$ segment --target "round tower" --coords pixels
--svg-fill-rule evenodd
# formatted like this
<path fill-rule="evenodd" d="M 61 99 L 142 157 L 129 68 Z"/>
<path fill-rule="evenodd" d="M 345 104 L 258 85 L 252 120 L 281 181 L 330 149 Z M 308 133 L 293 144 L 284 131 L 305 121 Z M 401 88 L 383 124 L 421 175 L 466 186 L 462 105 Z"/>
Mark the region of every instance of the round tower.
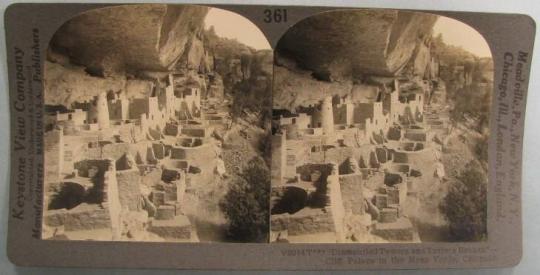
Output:
<path fill-rule="evenodd" d="M 99 126 L 100 129 L 105 129 L 109 128 L 110 124 L 110 120 L 108 106 L 107 97 L 105 92 L 103 92 L 98 95 L 96 102 L 96 110 L 97 122 Z"/>
<path fill-rule="evenodd" d="M 321 107 L 321 125 L 323 129 L 323 134 L 328 135 L 330 135 L 334 133 L 334 119 L 333 115 L 332 98 L 331 96 L 328 96 L 323 99 Z"/>

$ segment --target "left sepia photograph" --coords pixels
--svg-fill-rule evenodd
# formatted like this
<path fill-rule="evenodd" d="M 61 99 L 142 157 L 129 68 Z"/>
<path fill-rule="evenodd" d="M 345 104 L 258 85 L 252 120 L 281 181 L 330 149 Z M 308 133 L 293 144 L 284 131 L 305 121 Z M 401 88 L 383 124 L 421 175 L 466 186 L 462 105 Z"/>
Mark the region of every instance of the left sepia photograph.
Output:
<path fill-rule="evenodd" d="M 105 7 L 79 14 L 63 24 L 51 39 L 44 64 L 44 164 L 44 186 L 42 239 L 67 240 L 174 242 L 268 242 L 269 226 L 270 159 L 273 53 L 263 33 L 251 22 L 238 14 L 221 9 L 189 5 L 142 4 Z"/>

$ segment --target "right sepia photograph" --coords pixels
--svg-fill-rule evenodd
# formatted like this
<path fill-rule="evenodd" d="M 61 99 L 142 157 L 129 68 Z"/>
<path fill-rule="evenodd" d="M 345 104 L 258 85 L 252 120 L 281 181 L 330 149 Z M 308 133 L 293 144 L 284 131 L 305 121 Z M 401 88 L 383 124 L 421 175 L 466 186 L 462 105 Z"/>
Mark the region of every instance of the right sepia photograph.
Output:
<path fill-rule="evenodd" d="M 493 62 L 489 46 L 480 33 L 464 23 L 447 17 L 426 13 L 389 10 L 338 10 L 314 15 L 299 22 L 289 29 L 279 41 L 275 49 L 273 92 L 270 242 L 285 243 L 377 243 L 470 242 L 486 241 L 488 237 L 487 218 L 488 151 L 490 110 L 493 85 Z"/>

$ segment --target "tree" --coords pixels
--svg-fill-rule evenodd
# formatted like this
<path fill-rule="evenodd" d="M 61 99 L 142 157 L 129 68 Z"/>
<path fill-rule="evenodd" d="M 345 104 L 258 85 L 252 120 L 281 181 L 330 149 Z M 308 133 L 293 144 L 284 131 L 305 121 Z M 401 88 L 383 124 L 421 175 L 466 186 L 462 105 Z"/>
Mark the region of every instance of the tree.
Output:
<path fill-rule="evenodd" d="M 246 165 L 241 174 L 234 178 L 231 183 L 230 189 L 221 201 L 219 205 L 229 223 L 228 234 L 232 240 L 240 242 L 267 242 L 269 229 L 269 205 L 270 183 L 270 172 L 264 161 L 260 157 L 255 157 Z"/>
<path fill-rule="evenodd" d="M 441 212 L 445 215 L 449 223 L 450 234 L 453 241 L 478 241 L 485 240 L 487 236 L 487 179 L 483 171 L 476 165 L 469 165 L 464 169 L 450 187 L 448 193 L 441 203 L 440 208 Z"/>

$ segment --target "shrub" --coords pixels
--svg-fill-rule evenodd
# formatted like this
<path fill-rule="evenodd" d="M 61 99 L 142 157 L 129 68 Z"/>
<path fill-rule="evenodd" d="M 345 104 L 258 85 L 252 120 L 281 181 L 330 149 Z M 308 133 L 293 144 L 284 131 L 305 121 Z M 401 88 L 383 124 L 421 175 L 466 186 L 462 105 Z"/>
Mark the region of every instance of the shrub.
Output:
<path fill-rule="evenodd" d="M 220 203 L 220 207 L 228 221 L 228 235 L 232 240 L 240 242 L 267 242 L 269 229 L 269 205 L 270 183 L 270 172 L 265 163 L 261 158 L 256 157 L 250 160 L 240 175 L 235 177 L 231 182 L 230 189 Z"/>
<path fill-rule="evenodd" d="M 451 185 L 447 194 L 441 203 L 440 209 L 447 219 L 449 223 L 450 238 L 454 241 L 481 241 L 487 239 L 487 179 L 482 170 L 478 166 L 468 165 Z"/>

